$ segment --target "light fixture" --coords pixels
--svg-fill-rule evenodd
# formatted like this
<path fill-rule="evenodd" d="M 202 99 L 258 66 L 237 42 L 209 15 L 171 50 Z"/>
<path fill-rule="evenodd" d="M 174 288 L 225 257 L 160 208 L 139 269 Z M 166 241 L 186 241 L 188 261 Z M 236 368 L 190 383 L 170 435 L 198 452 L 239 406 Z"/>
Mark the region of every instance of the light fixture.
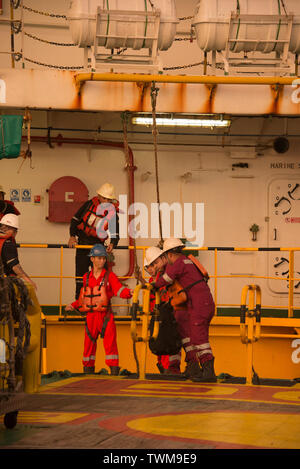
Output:
<path fill-rule="evenodd" d="M 156 118 L 156 126 L 183 127 L 200 127 L 204 128 L 223 127 L 228 127 L 231 125 L 231 121 L 227 119 L 203 118 L 195 117 L 187 118 L 175 117 L 177 118 L 167 117 L 162 117 L 160 116 Z M 132 123 L 137 125 L 152 126 L 153 124 L 153 118 L 149 116 L 136 116 L 132 118 Z"/>

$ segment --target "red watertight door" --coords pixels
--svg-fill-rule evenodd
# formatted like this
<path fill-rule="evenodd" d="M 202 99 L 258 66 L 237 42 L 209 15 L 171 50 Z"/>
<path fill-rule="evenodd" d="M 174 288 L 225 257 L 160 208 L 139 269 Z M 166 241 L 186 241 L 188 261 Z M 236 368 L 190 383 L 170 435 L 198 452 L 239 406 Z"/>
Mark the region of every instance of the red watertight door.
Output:
<path fill-rule="evenodd" d="M 68 176 L 64 176 L 53 182 L 48 191 L 49 197 L 49 214 L 47 218 L 49 221 L 59 223 L 69 223 L 73 216 L 83 203 L 87 201 L 89 196 L 88 190 L 84 183 L 76 177 Z"/>

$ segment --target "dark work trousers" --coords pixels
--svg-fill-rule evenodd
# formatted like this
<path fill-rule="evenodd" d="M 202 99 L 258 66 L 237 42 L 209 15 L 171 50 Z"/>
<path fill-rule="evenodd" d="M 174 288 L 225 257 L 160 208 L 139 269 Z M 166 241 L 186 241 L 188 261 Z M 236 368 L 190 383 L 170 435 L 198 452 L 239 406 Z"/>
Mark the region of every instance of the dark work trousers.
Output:
<path fill-rule="evenodd" d="M 76 278 L 76 287 L 75 298 L 78 299 L 79 297 L 80 291 L 83 286 L 82 278 L 85 273 L 89 271 L 89 267 L 92 266 L 91 261 L 90 263 L 90 258 L 88 255 L 90 250 L 88 249 L 76 249 L 75 264 L 75 273 L 76 277 L 82 277 L 80 278 Z"/>

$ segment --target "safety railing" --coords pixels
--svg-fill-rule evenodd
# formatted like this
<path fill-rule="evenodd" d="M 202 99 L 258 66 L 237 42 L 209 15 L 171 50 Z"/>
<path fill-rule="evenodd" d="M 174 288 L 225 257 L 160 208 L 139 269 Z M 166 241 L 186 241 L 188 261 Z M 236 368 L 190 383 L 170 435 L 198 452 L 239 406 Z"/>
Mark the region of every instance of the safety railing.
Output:
<path fill-rule="evenodd" d="M 246 381 L 247 384 L 251 384 L 253 375 L 253 344 L 259 340 L 261 335 L 261 288 L 257 285 L 245 285 L 242 291 L 240 318 L 240 330 L 241 340 L 247 347 L 247 358 Z M 248 307 L 247 308 L 247 296 L 248 298 Z"/>
<path fill-rule="evenodd" d="M 296 281 L 299 282 L 300 278 L 294 277 L 294 262 L 295 252 L 300 251 L 300 248 L 281 248 L 259 247 L 255 248 L 231 247 L 204 247 L 200 248 L 194 247 L 189 247 L 184 250 L 193 251 L 208 251 L 213 252 L 214 256 L 213 266 L 213 272 L 210 272 L 210 277 L 214 283 L 214 292 L 213 292 L 216 310 L 220 307 L 234 307 L 239 308 L 240 304 L 227 304 L 219 302 L 219 281 L 222 279 L 257 279 L 274 280 L 278 281 L 283 280 L 288 282 L 288 301 L 285 307 L 287 309 L 289 318 L 294 317 L 294 311 L 298 309 L 294 304 L 294 285 Z M 219 261 L 219 254 L 226 252 L 278 252 L 288 252 L 289 256 L 289 268 L 287 277 L 283 276 L 251 275 L 253 274 L 246 275 L 242 274 L 218 275 Z M 32 279 L 46 278 L 59 279 L 59 303 L 51 306 L 58 306 L 59 310 L 59 315 L 63 315 L 63 279 L 76 279 L 76 276 L 68 276 L 64 275 L 64 249 L 70 249 L 68 245 L 60 244 L 35 244 L 21 243 L 17 245 L 20 249 L 26 248 L 47 249 L 58 249 L 60 253 L 60 267 L 58 275 L 31 275 Z M 132 246 L 118 246 L 115 250 L 115 254 L 120 250 L 136 249 L 137 251 L 142 251 L 142 262 L 141 273 L 145 279 L 144 261 L 146 249 L 150 246 L 136 246 L 136 248 Z M 283 306 L 273 305 L 264 305 L 264 308 L 275 309 L 283 309 Z M 135 279 L 135 276 L 119 276 L 120 280 Z M 130 308 L 131 304 L 114 304 L 114 307 L 126 307 Z M 80 246 L 76 248 L 88 249 L 93 246 Z"/>
<path fill-rule="evenodd" d="M 134 347 L 137 342 L 142 342 L 141 361 L 141 366 L 139 366 L 136 352 L 135 350 L 135 355 L 137 363 L 138 373 L 140 379 L 145 379 L 146 367 L 146 360 L 149 338 L 156 339 L 159 331 L 159 313 L 158 309 L 160 302 L 160 294 L 155 291 L 155 303 L 153 319 L 154 319 L 153 330 L 150 337 L 149 327 L 152 315 L 150 311 L 150 301 L 151 285 L 147 283 L 144 287 L 141 283 L 135 287 L 132 301 L 131 314 L 131 337 L 133 341 Z M 139 307 L 139 293 L 143 287 L 142 323 L 141 328 L 141 335 L 138 337 L 137 330 L 137 322 Z"/>

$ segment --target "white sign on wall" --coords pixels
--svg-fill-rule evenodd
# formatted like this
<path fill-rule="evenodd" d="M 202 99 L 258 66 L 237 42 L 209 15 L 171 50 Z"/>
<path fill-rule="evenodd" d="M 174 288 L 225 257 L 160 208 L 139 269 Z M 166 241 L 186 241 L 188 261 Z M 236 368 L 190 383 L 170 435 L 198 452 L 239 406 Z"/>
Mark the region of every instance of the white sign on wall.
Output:
<path fill-rule="evenodd" d="M 26 188 L 27 189 L 21 189 L 22 201 L 23 202 L 31 202 L 31 190 Z"/>
<path fill-rule="evenodd" d="M 284 248 L 297 247 L 299 243 L 300 215 L 300 178 L 292 177 L 280 177 L 272 181 L 269 186 L 269 234 L 268 245 L 272 247 Z M 284 251 L 276 252 L 269 253 L 269 272 L 271 277 L 286 278 L 286 281 L 277 280 L 273 279 L 269 280 L 269 286 L 274 293 L 279 293 L 288 294 L 289 281 L 289 251 Z M 299 252 L 295 252 L 293 278 L 300 279 L 300 259 Z M 294 293 L 300 294 L 300 280 L 294 280 Z"/>

